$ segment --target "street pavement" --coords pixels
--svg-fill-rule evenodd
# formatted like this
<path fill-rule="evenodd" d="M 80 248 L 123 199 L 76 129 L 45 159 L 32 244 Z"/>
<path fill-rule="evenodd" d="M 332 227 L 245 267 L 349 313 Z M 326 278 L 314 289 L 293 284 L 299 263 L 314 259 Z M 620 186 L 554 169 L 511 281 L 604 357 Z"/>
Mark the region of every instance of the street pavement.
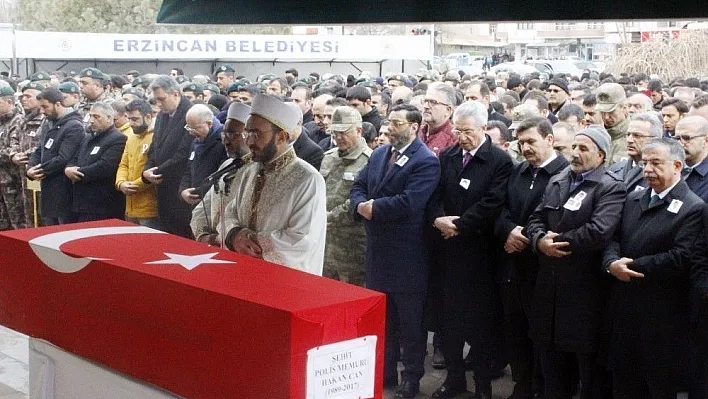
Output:
<path fill-rule="evenodd" d="M 0 327 L 0 399 L 29 399 L 29 353 L 27 336 L 1 326 Z M 421 382 L 421 394 L 416 397 L 420 399 L 430 398 L 431 394 L 441 385 L 445 378 L 445 370 L 434 370 L 431 365 L 431 357 L 427 356 L 425 365 L 426 373 Z M 513 390 L 509 368 L 507 368 L 505 376 L 493 382 L 493 398 L 507 398 Z M 468 373 L 468 388 L 473 392 L 474 386 L 472 373 Z M 394 399 L 395 390 L 385 392 L 384 399 Z M 471 398 L 474 394 L 471 392 L 458 398 Z M 429 344 L 429 353 L 432 353 L 432 346 Z"/>

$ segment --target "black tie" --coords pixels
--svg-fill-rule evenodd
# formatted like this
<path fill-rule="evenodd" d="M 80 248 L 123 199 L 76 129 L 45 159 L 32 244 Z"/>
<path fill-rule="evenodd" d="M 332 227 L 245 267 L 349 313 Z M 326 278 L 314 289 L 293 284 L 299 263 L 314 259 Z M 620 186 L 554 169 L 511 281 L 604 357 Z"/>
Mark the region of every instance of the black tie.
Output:
<path fill-rule="evenodd" d="M 657 196 L 656 194 L 651 196 L 649 204 L 649 207 L 651 207 L 661 201 L 661 199 L 658 194 Z"/>
<path fill-rule="evenodd" d="M 398 150 L 393 149 L 391 156 L 388 163 L 386 173 L 388 173 L 392 168 L 398 159 L 399 154 Z"/>

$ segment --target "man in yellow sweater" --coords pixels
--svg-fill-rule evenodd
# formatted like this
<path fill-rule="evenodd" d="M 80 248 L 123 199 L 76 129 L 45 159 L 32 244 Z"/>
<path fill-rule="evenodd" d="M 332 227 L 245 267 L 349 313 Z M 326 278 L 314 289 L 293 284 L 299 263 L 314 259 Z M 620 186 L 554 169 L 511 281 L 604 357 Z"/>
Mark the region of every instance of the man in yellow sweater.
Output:
<path fill-rule="evenodd" d="M 152 107 L 146 100 L 137 99 L 127 104 L 126 111 L 133 133 L 129 135 L 117 173 L 115 187 L 126 195 L 126 221 L 156 229 L 160 229 L 157 206 L 156 191 L 154 185 L 145 184 L 141 177 L 148 156 L 148 152 L 153 138 L 153 133 L 150 127 L 152 123 Z"/>

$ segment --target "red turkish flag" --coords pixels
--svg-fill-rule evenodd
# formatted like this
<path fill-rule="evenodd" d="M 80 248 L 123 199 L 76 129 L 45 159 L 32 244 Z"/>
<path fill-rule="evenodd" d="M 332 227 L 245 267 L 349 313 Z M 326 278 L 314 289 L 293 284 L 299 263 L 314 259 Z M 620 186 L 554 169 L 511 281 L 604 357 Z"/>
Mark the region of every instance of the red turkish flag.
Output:
<path fill-rule="evenodd" d="M 0 293 L 0 324 L 34 337 L 44 339 L 61 348 L 187 398 L 305 398 L 307 350 L 318 346 L 370 335 L 377 335 L 375 398 L 382 398 L 385 295 L 334 281 L 116 220 L 13 231 L 0 233 L 0 274 L 3 278 Z"/>

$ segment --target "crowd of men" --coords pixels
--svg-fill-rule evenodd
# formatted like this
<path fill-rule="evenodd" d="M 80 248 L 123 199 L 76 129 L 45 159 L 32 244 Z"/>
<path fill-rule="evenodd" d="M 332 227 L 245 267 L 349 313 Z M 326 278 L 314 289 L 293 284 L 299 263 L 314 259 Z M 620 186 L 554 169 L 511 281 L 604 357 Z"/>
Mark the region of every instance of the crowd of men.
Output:
<path fill-rule="evenodd" d="M 706 370 L 708 366 L 708 120 L 708 81 L 691 78 L 666 81 L 641 73 L 616 76 L 588 71 L 581 76 L 501 73 L 469 76 L 453 71 L 440 76 L 433 71 L 375 77 L 363 71 L 359 77 L 328 74 L 301 76 L 292 68 L 280 76 L 265 74 L 251 82 L 226 64 L 211 76 L 186 77 L 178 67 L 168 75 L 108 74 L 91 67 L 66 78 L 62 72 L 37 72 L 23 82 L 0 80 L 0 230 L 118 218 L 305 271 L 384 292 L 387 297 L 384 384 L 400 398 L 415 398 L 424 369 L 427 331 L 435 331 L 433 367 L 447 369 L 447 379 L 432 397 L 450 399 L 467 391 L 466 371 L 473 371 L 475 398 L 492 398 L 492 381 L 510 363 L 515 386 L 512 398 L 665 398 L 687 391 L 690 398 L 706 398 Z"/>

